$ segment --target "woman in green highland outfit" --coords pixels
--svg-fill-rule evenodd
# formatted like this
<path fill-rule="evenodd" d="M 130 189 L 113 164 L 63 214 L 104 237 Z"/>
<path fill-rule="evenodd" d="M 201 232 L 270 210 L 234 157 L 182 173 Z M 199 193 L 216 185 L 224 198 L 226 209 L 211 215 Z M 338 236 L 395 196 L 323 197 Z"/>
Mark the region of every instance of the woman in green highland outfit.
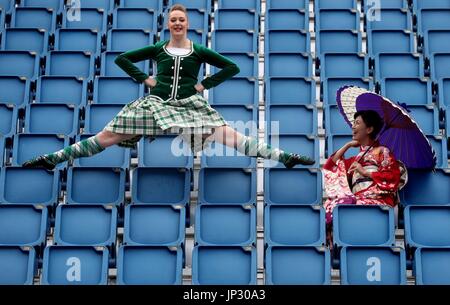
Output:
<path fill-rule="evenodd" d="M 212 88 L 239 73 L 239 67 L 227 58 L 201 45 L 194 43 L 187 38 L 188 20 L 186 8 L 181 5 L 173 5 L 169 12 L 168 27 L 171 35 L 170 40 L 123 53 L 116 58 L 115 63 L 136 81 L 145 83 L 151 90 L 151 94 L 140 98 L 126 105 L 106 127 L 96 135 L 67 147 L 59 151 L 37 157 L 24 163 L 23 167 L 42 167 L 51 170 L 59 163 L 77 158 L 92 156 L 115 144 L 126 147 L 134 147 L 141 137 L 175 133 L 182 134 L 194 153 L 202 150 L 208 142 L 215 141 L 233 148 L 248 156 L 261 157 L 282 162 L 289 169 L 297 164 L 312 165 L 314 160 L 297 154 L 285 152 L 237 132 L 228 125 L 220 114 L 210 106 L 207 100 L 202 97 L 203 90 Z M 157 62 L 157 77 L 153 78 L 142 72 L 133 63 L 150 59 Z M 221 68 L 219 72 L 198 82 L 197 76 L 202 62 Z"/>

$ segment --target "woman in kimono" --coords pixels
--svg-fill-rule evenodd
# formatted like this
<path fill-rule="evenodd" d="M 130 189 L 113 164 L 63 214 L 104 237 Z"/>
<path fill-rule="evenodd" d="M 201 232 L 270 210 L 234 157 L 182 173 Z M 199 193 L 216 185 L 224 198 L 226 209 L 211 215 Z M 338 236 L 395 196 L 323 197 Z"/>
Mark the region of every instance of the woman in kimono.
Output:
<path fill-rule="evenodd" d="M 24 163 L 23 167 L 42 167 L 51 170 L 59 163 L 77 158 L 92 156 L 115 144 L 126 147 L 134 147 L 143 135 L 152 137 L 163 134 L 182 134 L 194 153 L 203 150 L 208 142 L 215 141 L 235 149 L 248 156 L 261 157 L 282 162 L 288 169 L 298 164 L 311 165 L 316 162 L 307 157 L 273 148 L 264 142 L 258 143 L 257 139 L 243 135 L 227 125 L 222 116 L 210 106 L 208 102 L 201 94 L 204 90 L 215 87 L 240 72 L 238 66 L 229 59 L 212 50 L 191 41 L 187 38 L 187 31 L 189 26 L 186 8 L 181 5 L 173 5 L 169 11 L 168 26 L 171 35 L 169 40 L 120 54 L 114 62 L 137 82 L 142 82 L 151 89 L 151 93 L 126 105 L 100 133 L 56 152 L 37 157 Z M 156 61 L 158 74 L 155 79 L 137 68 L 133 63 L 150 59 Z M 202 63 L 208 63 L 222 70 L 198 82 L 197 76 Z"/>

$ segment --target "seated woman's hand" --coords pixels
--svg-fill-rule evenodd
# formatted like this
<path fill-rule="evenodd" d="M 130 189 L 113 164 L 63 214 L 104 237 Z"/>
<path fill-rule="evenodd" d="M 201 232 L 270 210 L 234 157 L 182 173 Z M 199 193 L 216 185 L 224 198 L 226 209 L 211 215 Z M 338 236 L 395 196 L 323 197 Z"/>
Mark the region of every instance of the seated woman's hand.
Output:
<path fill-rule="evenodd" d="M 197 84 L 194 86 L 196 90 L 198 93 L 202 93 L 205 89 L 204 86 L 200 83 L 198 84 Z"/>
<path fill-rule="evenodd" d="M 360 145 L 361 144 L 357 141 L 355 140 L 351 140 L 353 141 L 348 141 L 350 142 L 346 143 L 346 146 L 351 147 L 359 147 Z"/>
<path fill-rule="evenodd" d="M 365 170 L 359 162 L 354 162 L 350 167 L 348 171 L 350 173 L 357 172 L 363 176 L 368 177 L 370 177 L 370 173 Z"/>
<path fill-rule="evenodd" d="M 156 86 L 156 80 L 150 77 L 148 78 L 144 81 L 145 85 L 146 85 L 150 88 L 152 88 Z"/>

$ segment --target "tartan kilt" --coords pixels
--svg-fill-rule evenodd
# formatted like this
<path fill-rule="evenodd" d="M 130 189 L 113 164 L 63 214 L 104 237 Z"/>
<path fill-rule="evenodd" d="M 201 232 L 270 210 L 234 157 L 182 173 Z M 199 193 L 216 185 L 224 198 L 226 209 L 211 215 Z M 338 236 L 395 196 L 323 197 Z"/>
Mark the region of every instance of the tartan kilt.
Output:
<path fill-rule="evenodd" d="M 221 115 L 209 105 L 208 101 L 199 94 L 195 94 L 187 98 L 178 100 L 164 100 L 157 96 L 153 95 L 147 95 L 136 100 L 124 106 L 120 112 L 107 124 L 104 130 L 121 134 L 128 134 L 137 136 L 118 144 L 119 146 L 134 148 L 142 136 L 154 136 L 171 134 L 182 135 L 184 139 L 191 146 L 191 150 L 195 153 L 202 150 L 208 140 L 205 138 L 214 132 L 214 128 L 228 124 Z"/>

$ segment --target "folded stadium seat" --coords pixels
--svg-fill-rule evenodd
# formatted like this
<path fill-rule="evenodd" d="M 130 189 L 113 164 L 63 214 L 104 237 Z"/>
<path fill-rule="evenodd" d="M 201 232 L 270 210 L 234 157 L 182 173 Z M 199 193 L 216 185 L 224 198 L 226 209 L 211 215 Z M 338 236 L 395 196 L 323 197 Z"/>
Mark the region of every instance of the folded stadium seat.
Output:
<path fill-rule="evenodd" d="M 193 155 L 189 147 L 183 141 L 180 135 L 161 135 L 154 137 L 144 137 L 139 141 L 138 162 L 138 167 L 161 167 L 184 168 L 193 169 Z"/>
<path fill-rule="evenodd" d="M 16 76 L 23 77 L 30 80 L 36 77 L 39 73 L 39 57 L 36 53 L 24 51 L 0 51 L 0 76 Z"/>
<path fill-rule="evenodd" d="M 284 77 L 307 78 L 313 76 L 312 67 L 312 57 L 307 53 L 270 53 L 265 55 L 265 77 Z"/>
<path fill-rule="evenodd" d="M 450 77 L 446 78 L 441 78 L 438 83 L 438 87 L 439 97 L 438 102 L 439 100 L 439 106 L 441 109 L 445 109 L 445 108 L 450 106 Z M 450 132 L 450 129 L 447 129 L 447 132 Z"/>
<path fill-rule="evenodd" d="M 153 33 L 148 30 L 136 29 L 110 29 L 107 33 L 107 51 L 117 51 L 124 52 L 130 50 L 141 48 L 150 45 L 152 45 L 154 41 L 154 37 Z"/>
<path fill-rule="evenodd" d="M 117 263 L 117 284 L 122 285 L 182 285 L 183 252 L 180 247 L 146 246 L 123 245 L 119 247 Z"/>
<path fill-rule="evenodd" d="M 22 77 L 16 76 L 0 76 L 0 88 L 8 88 L 8 90 L 0 90 L 0 104 L 20 106 L 29 102 L 30 80 Z"/>
<path fill-rule="evenodd" d="M 0 202 L 7 203 L 30 203 L 34 204 L 38 203 L 47 206 L 54 205 L 58 200 L 60 185 L 59 179 L 60 175 L 60 171 L 48 171 L 44 169 L 38 168 L 5 167 L 1 169 L 0 188 Z"/>
<path fill-rule="evenodd" d="M 446 248 L 418 248 L 415 252 L 414 258 L 413 271 L 415 274 L 416 285 L 450 285 L 450 270 L 448 262 L 450 259 L 450 249 Z"/>
<path fill-rule="evenodd" d="M 265 241 L 268 245 L 277 246 L 322 246 L 325 242 L 325 211 L 321 205 L 307 206 L 309 205 L 284 205 L 278 204 L 276 205 L 266 205 L 264 214 Z"/>
<path fill-rule="evenodd" d="M 81 4 L 80 6 L 83 8 L 97 8 L 102 9 L 106 11 L 112 10 L 114 7 L 115 3 L 114 1 L 106 0 L 80 0 Z"/>
<path fill-rule="evenodd" d="M 69 138 L 62 135 L 60 136 L 53 134 L 15 134 L 14 138 L 12 156 L 12 166 L 21 166 L 24 162 L 41 155 L 51 153 L 60 150 L 69 145 Z M 56 169 L 62 169 L 67 166 L 67 162 L 64 162 L 57 165 Z"/>
<path fill-rule="evenodd" d="M 322 78 L 321 83 L 321 100 L 325 106 L 328 105 L 336 105 L 336 94 L 339 88 L 345 85 L 351 85 L 363 88 L 373 92 L 374 86 L 371 78 L 335 77 L 330 77 L 328 78 Z"/>
<path fill-rule="evenodd" d="M 288 104 L 297 105 L 315 105 L 316 101 L 316 97 L 315 82 L 309 78 L 289 78 L 275 77 L 269 78 L 265 77 L 266 91 L 266 104 L 269 105 L 283 104 L 284 105 Z"/>
<path fill-rule="evenodd" d="M 423 53 L 430 59 L 434 53 L 450 53 L 450 29 L 446 30 L 430 30 L 423 34 L 425 35 L 419 38 L 419 40 L 422 40 L 423 46 L 421 46 L 423 49 Z"/>
<path fill-rule="evenodd" d="M 257 278 L 257 264 L 256 257 L 257 255 L 255 247 L 223 246 L 204 246 L 198 245 L 194 247 L 192 261 L 192 283 L 195 285 L 256 285 Z"/>
<path fill-rule="evenodd" d="M 355 9 L 356 11 L 357 7 L 356 0 L 345 0 L 341 1 L 325 0 L 319 0 L 315 1 L 315 10 L 316 12 L 322 9 Z"/>
<path fill-rule="evenodd" d="M 120 104 L 88 104 L 85 109 L 86 109 L 84 129 L 84 133 L 89 134 L 95 134 L 103 130 L 103 129 L 115 116 L 124 106 Z"/>
<path fill-rule="evenodd" d="M 319 151 L 319 140 L 317 135 L 287 134 L 278 134 L 276 133 L 272 135 L 267 135 L 267 141 L 272 147 L 276 147 L 284 150 L 290 152 L 308 156 L 317 162 L 313 165 L 297 165 L 297 168 L 317 168 L 319 163 L 320 158 Z M 270 160 L 265 160 L 265 166 L 281 168 L 286 168 L 281 162 Z"/>
<path fill-rule="evenodd" d="M 189 17 L 189 27 L 190 29 L 199 31 L 207 33 L 208 31 L 209 13 L 202 9 L 196 8 L 187 8 L 187 13 Z M 166 13 L 165 15 L 164 13 L 163 28 L 165 29 L 167 28 L 168 20 L 169 15 Z"/>
<path fill-rule="evenodd" d="M 317 135 L 317 109 L 310 106 L 300 105 L 280 105 L 271 105 L 266 108 L 266 134 L 268 135 Z"/>
<path fill-rule="evenodd" d="M 187 38 L 195 43 L 203 45 L 203 46 L 207 47 L 207 41 L 208 31 L 196 29 L 188 29 L 187 32 Z M 160 32 L 160 41 L 169 40 L 170 38 L 170 33 L 169 29 L 165 28 Z"/>
<path fill-rule="evenodd" d="M 67 182 L 67 203 L 72 204 L 86 203 L 93 204 L 121 205 L 124 201 L 125 185 L 126 181 L 125 170 L 118 168 L 84 167 L 70 167 L 68 171 Z"/>
<path fill-rule="evenodd" d="M 417 33 L 423 36 L 427 31 L 441 29 L 446 30 L 450 30 L 450 6 L 447 2 L 447 8 L 429 8 L 431 9 L 425 8 L 421 9 L 416 12 L 417 20 Z"/>
<path fill-rule="evenodd" d="M 76 246 L 59 246 L 53 245 L 45 248 L 44 252 L 42 272 L 41 284 L 46 285 L 106 285 L 108 281 L 108 249 L 104 247 Z"/>
<path fill-rule="evenodd" d="M 56 209 L 54 240 L 57 245 L 95 246 L 103 246 L 113 250 L 116 242 L 117 218 L 117 208 L 113 206 L 86 204 L 73 205 L 69 204 L 59 204 Z"/>
<path fill-rule="evenodd" d="M 73 105 L 67 104 L 34 103 L 26 106 L 25 111 L 24 133 L 35 134 L 51 134 L 64 135 L 72 138 L 78 132 L 79 122 L 79 107 Z"/>
<path fill-rule="evenodd" d="M 257 14 L 258 13 L 260 12 L 260 1 L 258 0 L 218 0 L 218 8 L 231 9 L 246 9 L 255 10 Z"/>
<path fill-rule="evenodd" d="M 222 246 L 245 246 L 256 245 L 256 207 L 253 205 L 208 205 L 202 204 L 197 206 L 195 216 L 195 242 L 201 245 Z"/>
<path fill-rule="evenodd" d="M 162 12 L 163 10 L 163 0 L 123 0 L 119 2 L 119 7 L 132 8 L 147 8 L 155 10 L 153 11 Z"/>
<path fill-rule="evenodd" d="M 44 207 L 39 205 L 25 204 L 0 204 L 0 246 L 14 246 L 41 247 L 45 245 L 48 225 L 48 210 Z"/>
<path fill-rule="evenodd" d="M 334 243 L 337 247 L 354 246 L 395 246 L 395 222 L 394 209 L 387 206 L 373 206 L 369 205 L 365 206 L 353 205 L 337 205 L 333 210 L 333 235 Z"/>
<path fill-rule="evenodd" d="M 6 13 L 7 12 L 9 12 L 14 6 L 15 2 L 11 0 L 0 0 L 0 10 L 1 10 Z"/>
<path fill-rule="evenodd" d="M 410 169 L 408 172 L 408 183 L 400 192 L 400 198 L 403 206 L 414 205 L 448 205 L 450 202 L 450 190 L 447 185 L 450 185 L 450 174 L 445 170 L 438 169 L 433 172 L 426 170 Z"/>
<path fill-rule="evenodd" d="M 369 9 L 373 8 L 372 9 L 372 10 L 376 9 L 380 7 L 382 9 L 394 9 L 392 8 L 399 9 L 408 9 L 408 0 L 379 0 L 378 3 L 379 3 L 379 7 L 376 6 L 376 1 L 375 3 L 367 2 L 369 1 L 364 1 L 364 11 L 367 13 Z"/>
<path fill-rule="evenodd" d="M 45 75 L 50 76 L 71 76 L 79 78 L 88 79 L 92 78 L 94 74 L 94 57 L 95 57 L 92 53 L 79 51 L 52 51 L 47 54 L 46 61 Z"/>
<path fill-rule="evenodd" d="M 380 53 L 375 56 L 375 76 L 376 80 L 380 81 L 384 78 L 391 77 L 405 77 L 424 78 L 424 64 L 423 55 L 416 53 Z"/>
<path fill-rule="evenodd" d="M 286 53 L 306 53 L 310 52 L 310 33 L 306 31 L 302 30 L 271 30 L 266 31 L 265 38 L 265 53 L 268 54 L 273 52 Z M 289 44 L 284 43 L 289 40 Z"/>
<path fill-rule="evenodd" d="M 327 135 L 350 135 L 352 131 L 351 132 L 351 128 L 342 116 L 337 105 L 331 105 L 324 108 L 325 128 Z"/>
<path fill-rule="evenodd" d="M 230 168 L 201 168 L 199 175 L 199 184 L 198 199 L 199 203 L 210 204 L 256 204 L 256 169 Z"/>
<path fill-rule="evenodd" d="M 57 11 L 50 9 L 39 7 L 17 7 L 11 10 L 11 19 L 10 28 L 33 28 L 44 29 L 49 33 L 53 33 L 56 28 L 56 19 Z"/>
<path fill-rule="evenodd" d="M 33 280 L 35 273 L 37 264 L 36 259 L 36 253 L 33 247 L 7 246 L 0 246 L 0 268 L 2 271 L 0 274 L 0 285 L 29 285 L 33 284 Z"/>
<path fill-rule="evenodd" d="M 1 135 L 0 136 L 0 169 L 5 163 L 5 156 L 6 142 L 5 144 L 6 139 Z"/>
<path fill-rule="evenodd" d="M 101 54 L 101 65 L 100 76 L 115 77 L 128 77 L 130 76 L 115 63 L 115 59 L 123 52 L 121 51 L 107 51 Z M 150 64 L 151 60 L 144 60 L 146 61 L 141 61 L 134 64 L 138 67 L 139 71 L 140 70 L 149 75 L 151 75 L 151 66 Z"/>
<path fill-rule="evenodd" d="M 131 189 L 132 202 L 140 204 L 143 203 L 181 205 L 185 205 L 189 203 L 189 199 L 191 186 L 191 172 L 189 169 L 181 168 L 153 168 L 137 167 L 132 174 L 132 191 Z"/>
<path fill-rule="evenodd" d="M 215 18 L 214 23 L 215 29 L 243 29 L 251 31 L 259 32 L 259 13 L 257 13 L 253 10 L 245 9 L 224 9 L 218 8 L 214 13 Z"/>
<path fill-rule="evenodd" d="M 447 145 L 447 141 L 445 135 L 444 136 L 438 135 L 429 135 L 427 137 L 431 144 L 435 152 L 437 161 L 436 167 L 438 168 L 442 168 L 443 169 L 448 168 L 448 160 Z"/>
<path fill-rule="evenodd" d="M 266 278 L 265 285 L 327 285 L 331 284 L 330 250 L 324 247 L 294 246 L 269 246 L 266 250 L 266 267 L 265 274 Z"/>
<path fill-rule="evenodd" d="M 191 9 L 198 9 L 206 11 L 208 14 L 211 10 L 211 1 L 207 0 L 169 0 L 168 3 L 167 7 L 170 7 L 175 4 L 181 4 L 185 6 L 186 8 Z"/>
<path fill-rule="evenodd" d="M 78 107 L 86 105 L 87 101 L 88 82 L 84 79 L 73 76 L 42 76 L 37 79 L 36 90 L 36 103 L 44 103 L 49 104 L 49 103 L 74 105 Z"/>
<path fill-rule="evenodd" d="M 16 51 L 24 51 L 35 52 L 39 54 L 44 54 L 47 52 L 48 44 L 48 33 L 46 30 L 36 29 L 10 28 L 12 29 L 7 29 L 3 32 L 1 45 L 3 50 Z"/>
<path fill-rule="evenodd" d="M 234 77 L 238 77 L 258 78 L 258 55 L 250 53 L 228 53 L 224 55 L 238 65 L 240 72 Z M 212 66 L 211 67 L 211 73 L 215 73 L 220 71 L 222 69 Z"/>
<path fill-rule="evenodd" d="M 89 29 L 96 32 L 101 33 L 105 33 L 107 30 L 107 11 L 102 9 L 94 8 L 83 8 L 82 5 L 77 12 L 78 16 L 77 15 L 73 16 L 73 13 L 69 10 L 62 12 L 62 29 Z"/>
<path fill-rule="evenodd" d="M 144 96 L 144 85 L 135 81 L 129 77 L 97 77 L 94 79 L 93 98 L 93 103 L 98 104 L 119 104 L 124 105 L 129 103 L 143 96 Z"/>
<path fill-rule="evenodd" d="M 258 80 L 255 78 L 251 78 L 235 77 L 221 84 L 221 86 L 216 87 L 212 88 L 209 92 L 209 103 L 212 105 L 243 105 L 252 106 L 256 107 L 258 103 L 259 99 L 259 94 Z"/>
<path fill-rule="evenodd" d="M 412 2 L 414 10 L 418 11 L 418 10 L 422 9 L 435 8 L 450 8 L 450 3 L 447 2 L 449 1 L 443 0 L 413 0 L 413 2 Z"/>
<path fill-rule="evenodd" d="M 431 80 L 427 79 L 417 78 L 407 78 L 398 77 L 394 78 L 384 78 L 381 82 L 381 94 L 386 97 L 395 102 L 405 103 L 408 105 L 429 105 L 433 104 L 433 99 L 432 84 Z"/>
<path fill-rule="evenodd" d="M 316 57 L 316 76 L 319 72 L 321 79 L 332 77 L 347 78 L 365 78 L 369 76 L 368 67 L 368 56 L 364 54 L 360 53 L 326 53 L 317 58 Z M 317 67 L 319 62 L 320 68 Z M 320 59 L 318 63 L 317 60 Z"/>
<path fill-rule="evenodd" d="M 18 119 L 17 112 L 17 107 L 5 104 L 0 104 L 0 135 L 5 137 L 14 134 L 16 131 L 17 117 Z"/>
<path fill-rule="evenodd" d="M 89 167 L 115 167 L 125 169 L 129 168 L 130 162 L 130 149 L 122 147 L 115 145 L 112 146 L 102 152 L 93 156 L 84 158 L 74 159 L 74 166 Z M 76 136 L 75 142 L 81 141 L 93 136 L 93 134 L 84 134 Z"/>
<path fill-rule="evenodd" d="M 288 9 L 295 10 L 293 9 L 308 10 L 309 8 L 309 1 L 305 0 L 267 0 L 266 3 L 266 7 L 269 9 Z M 228 0 L 224 0 L 225 3 Z"/>
<path fill-rule="evenodd" d="M 382 4 L 380 4 L 381 9 L 378 11 L 366 9 L 366 17 L 365 19 L 367 31 L 372 30 L 413 30 L 412 25 L 412 19 L 411 12 L 406 8 L 387 8 Z"/>
<path fill-rule="evenodd" d="M 4 19 L 5 19 L 6 10 L 0 6 L 0 31 L 4 31 L 3 30 L 5 26 L 5 23 Z"/>
<path fill-rule="evenodd" d="M 341 251 L 341 261 L 340 266 L 341 284 L 346 285 L 403 285 L 407 284 L 405 252 L 403 248 L 397 247 L 377 247 L 343 247 Z"/>
<path fill-rule="evenodd" d="M 325 157 L 328 158 L 339 149 L 345 145 L 348 142 L 352 140 L 351 130 L 349 126 L 349 132 L 346 134 L 341 135 L 337 134 L 338 135 L 332 134 L 327 134 L 326 147 L 326 153 Z M 351 156 L 356 156 L 359 152 L 359 148 L 357 148 L 353 147 L 348 150 L 345 155 L 346 158 L 353 157 Z"/>
<path fill-rule="evenodd" d="M 316 31 L 327 30 L 350 30 L 359 31 L 360 27 L 359 20 L 360 22 L 360 15 L 356 10 L 352 9 L 322 9 L 316 12 L 316 16 L 315 21 Z"/>
<path fill-rule="evenodd" d="M 269 9 L 268 7 L 266 15 L 265 29 L 266 31 L 273 30 L 302 30 L 309 31 L 309 11 L 300 9 Z"/>
<path fill-rule="evenodd" d="M 19 4 L 20 7 L 38 7 L 51 9 L 55 11 L 56 12 L 63 9 L 65 4 L 64 0 L 21 0 Z"/>
<path fill-rule="evenodd" d="M 170 246 L 178 246 L 184 244 L 185 236 L 186 212 L 186 207 L 177 205 L 145 204 L 130 204 L 125 207 L 124 230 L 124 243 L 128 245 L 147 245 Z"/>
<path fill-rule="evenodd" d="M 157 24 L 158 14 L 154 11 L 148 8 L 144 9 L 132 8 L 116 8 L 113 12 L 113 22 L 112 29 L 134 29 L 145 30 L 154 34 L 158 33 L 157 32 Z"/>
<path fill-rule="evenodd" d="M 439 135 L 439 110 L 435 105 L 431 104 L 426 106 L 420 105 L 412 105 L 407 107 L 410 111 L 410 116 L 414 119 L 422 130 L 426 135 Z"/>
<path fill-rule="evenodd" d="M 368 30 L 367 34 L 368 48 L 368 53 L 372 56 L 376 55 L 380 53 L 412 53 L 415 51 L 414 42 L 415 39 L 412 31 L 408 30 Z"/>
<path fill-rule="evenodd" d="M 264 172 L 264 187 L 265 199 L 268 204 L 290 204 L 317 205 L 322 199 L 322 178 L 321 173 L 317 169 L 303 168 L 294 168 L 289 170 L 282 168 L 266 168 Z"/>
<path fill-rule="evenodd" d="M 101 52 L 101 36 L 96 30 L 86 29 L 57 29 L 55 35 L 55 44 L 54 49 L 57 51 L 79 51 L 88 52 L 92 54 L 96 54 Z"/>
<path fill-rule="evenodd" d="M 217 29 L 212 32 L 212 49 L 226 56 L 226 53 L 257 53 L 257 33 L 252 31 L 240 30 L 233 30 Z M 239 41 L 239 44 L 234 42 Z"/>
<path fill-rule="evenodd" d="M 317 32 L 316 47 L 316 54 L 331 53 L 358 53 L 362 51 L 362 43 L 361 32 L 354 30 L 321 30 Z"/>
<path fill-rule="evenodd" d="M 438 81 L 443 78 L 450 78 L 450 53 L 434 53 L 431 58 L 430 66 L 431 68 L 431 77 L 436 81 Z"/>

